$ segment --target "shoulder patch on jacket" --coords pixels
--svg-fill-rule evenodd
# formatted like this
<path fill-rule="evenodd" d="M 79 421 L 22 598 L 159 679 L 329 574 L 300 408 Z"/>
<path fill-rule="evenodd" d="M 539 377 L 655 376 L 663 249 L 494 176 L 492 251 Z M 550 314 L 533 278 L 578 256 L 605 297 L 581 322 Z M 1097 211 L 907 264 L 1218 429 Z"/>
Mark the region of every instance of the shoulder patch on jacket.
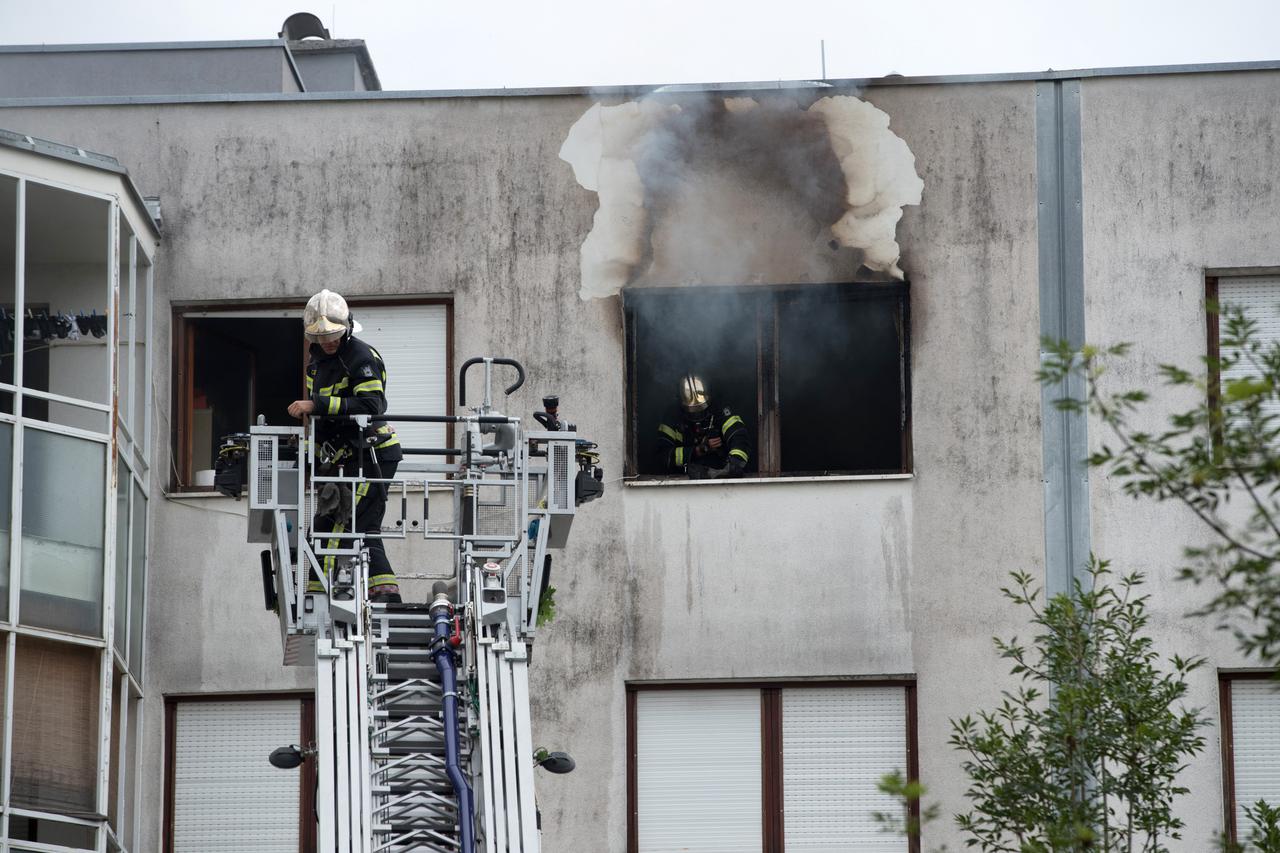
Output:
<path fill-rule="evenodd" d="M 731 416 L 731 410 L 727 407 L 726 406 L 723 410 L 723 415 L 726 419 L 727 418 Z"/>
<path fill-rule="evenodd" d="M 369 364 L 364 364 L 361 369 L 361 376 L 368 378 L 374 378 L 375 376 L 372 366 Z"/>

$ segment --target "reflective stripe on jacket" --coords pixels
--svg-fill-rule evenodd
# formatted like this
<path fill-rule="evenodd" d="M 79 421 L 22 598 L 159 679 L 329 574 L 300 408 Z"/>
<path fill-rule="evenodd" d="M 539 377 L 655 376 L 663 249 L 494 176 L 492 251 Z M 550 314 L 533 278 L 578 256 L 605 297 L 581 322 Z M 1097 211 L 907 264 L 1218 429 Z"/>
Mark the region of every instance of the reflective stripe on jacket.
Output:
<path fill-rule="evenodd" d="M 749 434 L 743 419 L 726 408 L 711 411 L 711 415 L 703 429 L 689 422 L 681 409 L 675 407 L 658 426 L 657 450 L 660 467 L 667 473 L 681 473 L 689 463 L 694 462 L 714 468 L 723 468 L 729 457 L 737 457 L 745 464 L 749 463 L 751 444 Z M 722 440 L 721 447 L 696 456 L 695 449 L 711 436 L 719 436 Z"/>
<path fill-rule="evenodd" d="M 355 337 L 349 335 L 333 355 L 327 355 L 319 345 L 312 343 L 306 374 L 306 389 L 318 415 L 381 415 L 387 411 L 386 395 L 387 374 L 384 362 L 376 349 Z M 392 425 L 375 418 L 373 422 L 377 433 L 384 437 L 374 447 L 380 458 L 388 461 L 401 459 L 399 440 Z M 358 440 L 349 426 L 335 422 L 329 423 L 321 421 L 316 431 L 320 440 Z"/>

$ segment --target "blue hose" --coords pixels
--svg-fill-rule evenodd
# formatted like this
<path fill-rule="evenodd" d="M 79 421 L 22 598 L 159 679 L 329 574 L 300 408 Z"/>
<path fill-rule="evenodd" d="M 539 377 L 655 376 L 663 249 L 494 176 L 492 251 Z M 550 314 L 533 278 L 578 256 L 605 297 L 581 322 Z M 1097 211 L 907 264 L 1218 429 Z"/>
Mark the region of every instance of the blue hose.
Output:
<path fill-rule="evenodd" d="M 456 662 L 449 641 L 452 626 L 447 602 L 439 603 L 433 608 L 435 635 L 438 641 L 432 656 L 440 674 L 443 699 L 446 771 L 458 800 L 462 853 L 475 853 L 473 792 L 460 766 L 459 725 Z"/>

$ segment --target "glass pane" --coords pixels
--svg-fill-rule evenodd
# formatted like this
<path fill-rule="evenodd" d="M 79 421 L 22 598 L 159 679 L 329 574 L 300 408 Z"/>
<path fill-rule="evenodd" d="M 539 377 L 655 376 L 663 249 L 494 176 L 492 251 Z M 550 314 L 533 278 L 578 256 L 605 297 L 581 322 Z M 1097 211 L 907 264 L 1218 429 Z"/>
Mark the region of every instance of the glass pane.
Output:
<path fill-rule="evenodd" d="M 133 486 L 133 519 L 130 582 L 130 629 L 129 662 L 130 670 L 141 683 L 143 668 L 144 643 L 145 575 L 146 558 L 147 503 L 140 486 L 135 482 Z"/>
<path fill-rule="evenodd" d="M 110 341 L 107 335 L 107 313 L 111 298 L 109 267 L 109 202 L 36 183 L 26 183 L 26 248 L 23 387 L 104 404 L 110 403 Z M 106 414 L 77 407 L 28 397 L 24 402 L 25 416 L 96 431 L 106 431 Z"/>
<path fill-rule="evenodd" d="M 134 323 L 134 379 L 132 392 L 134 415 L 130 423 L 135 443 L 143 449 L 144 459 L 150 453 L 147 444 L 149 432 L 145 417 L 145 407 L 151 392 L 150 379 L 147 370 L 147 347 L 149 342 L 151 314 L 149 301 L 150 293 L 150 267 L 140 249 L 136 254 L 137 262 L 135 314 Z"/>
<path fill-rule="evenodd" d="M 7 176 L 0 176 L 0 382 L 12 384 L 14 380 L 15 328 L 17 253 L 17 202 L 18 180 Z M 12 414 L 12 394 L 0 391 L 0 411 Z"/>
<path fill-rule="evenodd" d="M 0 422 L 0 619 L 7 621 L 9 617 L 9 569 L 11 549 L 11 521 L 13 451 L 13 424 Z"/>
<path fill-rule="evenodd" d="M 118 267 L 118 312 L 116 362 L 118 412 L 128 428 L 132 429 L 132 409 L 130 405 L 132 377 L 130 362 L 130 343 L 134 335 L 133 295 L 134 291 L 133 269 L 131 259 L 131 251 L 133 244 L 133 235 L 123 214 L 118 214 L 119 238 L 117 255 Z"/>
<path fill-rule="evenodd" d="M 95 442 L 29 428 L 24 431 L 23 511 L 22 516 L 22 586 L 20 605 L 21 623 L 101 637 L 104 542 L 105 485 L 104 478 L 105 446 Z"/>
<path fill-rule="evenodd" d="M 119 836 L 118 809 L 120 775 L 123 771 L 120 761 L 120 731 L 123 703 L 127 698 L 121 691 L 122 674 L 118 668 L 113 667 L 112 695 L 110 731 L 109 784 L 107 813 L 109 822 L 115 832 Z"/>
<path fill-rule="evenodd" d="M 852 472 L 893 473 L 903 469 L 903 367 L 899 298 L 853 298 L 849 288 L 816 288 L 813 292 L 793 295 L 780 301 L 778 312 L 778 379 L 782 472 L 793 473 Z"/>
<path fill-rule="evenodd" d="M 141 730 L 141 718 L 143 703 L 140 697 L 130 697 L 126 754 L 123 782 L 125 786 L 123 811 L 120 817 L 121 825 L 118 836 L 127 849 L 136 850 L 134 836 L 135 814 L 135 799 L 137 780 L 137 767 Z"/>
<path fill-rule="evenodd" d="M 92 850 L 96 848 L 96 831 L 91 827 L 62 823 L 52 820 L 31 818 L 14 815 L 10 817 L 10 839 L 28 841 L 77 849 Z M 10 848 L 16 852 L 25 848 Z"/>
<path fill-rule="evenodd" d="M 129 547 L 130 541 L 130 519 L 129 498 L 132 488 L 132 478 L 128 467 L 121 460 L 118 464 L 116 502 L 115 579 L 113 634 L 113 648 L 124 658 L 128 650 L 127 628 Z"/>
<path fill-rule="evenodd" d="M 5 708 L 6 710 L 4 691 L 7 684 L 8 644 L 12 635 L 8 633 L 0 633 L 0 733 L 5 725 Z M 3 739 L 0 737 L 0 766 L 3 766 L 4 755 L 3 750 Z"/>
<path fill-rule="evenodd" d="M 18 807 L 88 818 L 95 814 L 99 699 L 99 664 L 101 651 L 72 644 L 18 636 L 16 654 L 13 713 L 12 804 Z"/>

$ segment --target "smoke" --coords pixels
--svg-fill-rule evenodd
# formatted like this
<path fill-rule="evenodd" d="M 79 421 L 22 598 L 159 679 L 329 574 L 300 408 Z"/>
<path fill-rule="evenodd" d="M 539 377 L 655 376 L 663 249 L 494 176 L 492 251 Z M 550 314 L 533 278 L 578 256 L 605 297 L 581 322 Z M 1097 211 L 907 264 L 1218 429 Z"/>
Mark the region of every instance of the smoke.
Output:
<path fill-rule="evenodd" d="M 771 99 L 763 104 L 749 97 L 633 101 L 610 107 L 594 105 L 572 126 L 560 152 L 582 186 L 599 194 L 593 227 L 581 248 L 582 299 L 615 295 L 626 285 L 711 283 L 730 284 L 843 280 L 858 263 L 885 276 L 902 279 L 895 229 L 904 204 L 919 204 L 923 186 L 907 145 L 889 129 L 888 115 L 853 96 L 824 97 L 805 110 L 791 100 Z"/>

